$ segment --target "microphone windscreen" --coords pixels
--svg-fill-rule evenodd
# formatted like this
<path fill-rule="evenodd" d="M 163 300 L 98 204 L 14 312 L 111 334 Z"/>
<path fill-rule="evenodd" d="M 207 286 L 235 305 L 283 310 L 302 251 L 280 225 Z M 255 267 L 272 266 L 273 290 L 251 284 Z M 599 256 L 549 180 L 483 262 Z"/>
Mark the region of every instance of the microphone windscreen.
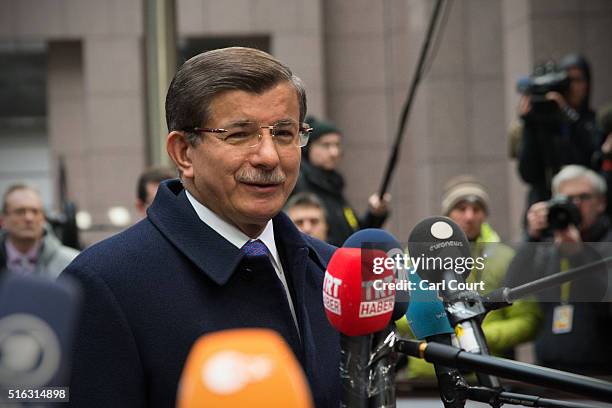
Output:
<path fill-rule="evenodd" d="M 447 277 L 447 270 L 441 265 L 446 265 L 448 260 L 452 261 L 461 258 L 467 259 L 471 257 L 471 251 L 469 242 L 463 230 L 453 221 L 449 217 L 436 216 L 429 217 L 417 224 L 412 231 L 408 239 L 408 250 L 411 258 L 422 257 L 421 267 L 417 268 L 417 272 L 421 278 L 433 282 L 440 282 Z M 462 279 L 466 279 L 470 271 L 469 269 L 462 274 Z"/>
<path fill-rule="evenodd" d="M 395 290 L 383 285 L 394 282 L 393 270 L 384 265 L 384 261 L 387 257 L 385 252 L 378 250 L 363 251 L 358 248 L 340 248 L 335 251 L 328 264 L 323 285 L 323 296 L 325 312 L 331 324 L 340 332 L 348 336 L 360 336 L 374 333 L 383 329 L 390 323 L 395 301 Z"/>
<path fill-rule="evenodd" d="M 385 252 L 392 257 L 396 254 L 402 255 L 403 251 L 400 243 L 392 234 L 385 230 L 374 228 L 369 228 L 360 230 L 352 234 L 345 242 L 343 247 L 350 248 L 360 248 L 363 250 L 377 249 Z M 395 297 L 395 302 L 393 312 L 391 319 L 392 322 L 398 320 L 404 316 L 408 308 L 409 302 L 409 292 L 396 290 Z M 394 271 L 397 279 L 405 279 L 405 271 L 401 270 Z"/>
<path fill-rule="evenodd" d="M 444 304 L 437 294 L 437 290 L 425 289 L 421 284 L 421 278 L 416 274 L 410 274 L 410 281 L 414 283 L 409 307 L 406 313 L 407 322 L 415 337 L 421 341 L 431 336 L 442 334 L 450 334 L 454 332 L 447 316 Z"/>
<path fill-rule="evenodd" d="M 28 276 L 9 274 L 0 282 L 0 386 L 36 387 L 53 386 L 64 387 L 69 385 L 72 344 L 74 340 L 81 302 L 81 292 L 75 281 L 67 279 L 56 281 L 36 276 Z"/>
<path fill-rule="evenodd" d="M 214 408 L 237 407 L 270 408 L 283 408 L 287 407 L 310 408 L 314 406 L 304 373 L 287 345 L 277 333 L 270 329 L 233 329 L 205 335 L 196 341 L 185 364 L 179 385 L 177 403 L 178 408 L 198 408 L 203 407 Z"/>

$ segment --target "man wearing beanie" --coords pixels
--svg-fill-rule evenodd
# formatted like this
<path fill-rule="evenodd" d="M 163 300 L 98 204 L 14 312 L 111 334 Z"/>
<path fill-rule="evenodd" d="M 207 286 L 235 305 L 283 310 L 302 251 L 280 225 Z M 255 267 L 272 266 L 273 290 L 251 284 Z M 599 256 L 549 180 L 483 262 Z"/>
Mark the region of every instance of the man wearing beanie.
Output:
<path fill-rule="evenodd" d="M 514 250 L 501 242 L 499 236 L 487 222 L 490 205 L 489 196 L 484 186 L 471 176 L 459 176 L 447 182 L 442 199 L 442 214 L 449 217 L 462 228 L 472 245 L 472 258 L 483 257 L 485 266 L 483 269 L 473 268 L 467 279 L 467 283 L 484 282 L 482 294 L 490 292 L 502 286 L 509 265 L 514 255 Z M 534 301 L 518 300 L 512 306 L 489 312 L 481 324 L 491 353 L 498 356 L 513 357 L 513 349 L 516 345 L 534 339 L 537 333 L 541 318 L 538 305 Z M 420 359 L 409 359 L 408 378 L 434 378 L 435 373 L 432 365 Z M 410 335 L 407 321 L 403 319 L 396 324 L 404 334 Z"/>
<path fill-rule="evenodd" d="M 292 194 L 307 192 L 316 195 L 323 204 L 327 215 L 328 233 L 327 241 L 336 246 L 341 246 L 352 233 L 360 229 L 381 227 L 388 215 L 388 195 L 381 201 L 376 194 L 370 197 L 368 210 L 364 217 L 358 218 L 344 195 L 344 180 L 341 174 L 336 171 L 341 155 L 341 143 L 342 137 L 340 131 L 331 123 L 317 120 L 313 117 L 307 117 L 306 122 L 313 128 L 308 145 L 302 149 L 302 159 L 299 178 Z"/>

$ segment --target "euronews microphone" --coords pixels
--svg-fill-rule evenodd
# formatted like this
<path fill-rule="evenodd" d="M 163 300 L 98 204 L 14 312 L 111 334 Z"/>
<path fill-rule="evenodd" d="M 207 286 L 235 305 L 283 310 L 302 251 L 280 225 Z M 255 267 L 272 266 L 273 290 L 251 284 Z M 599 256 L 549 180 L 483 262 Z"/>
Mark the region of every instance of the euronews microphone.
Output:
<path fill-rule="evenodd" d="M 443 303 L 437 295 L 436 291 L 421 288 L 421 278 L 413 272 L 410 276 L 410 281 L 413 285 L 410 304 L 406 316 L 411 331 L 418 340 L 425 340 L 450 346 L 452 342 L 452 335 L 454 331 L 448 319 Z M 440 396 L 445 408 L 459 408 L 464 407 L 467 397 L 468 385 L 463 376 L 457 368 L 433 362 L 438 384 Z"/>
<path fill-rule="evenodd" d="M 373 333 L 386 329 L 391 319 L 395 301 L 395 290 L 376 289 L 377 285 L 394 282 L 393 271 L 386 267 L 379 273 L 374 273 L 373 263 L 376 258 L 386 258 L 386 252 L 378 250 L 363 251 L 358 248 L 338 248 L 329 261 L 323 284 L 323 296 L 325 312 L 329 321 L 341 334 L 341 348 L 340 373 L 342 386 L 341 407 L 364 408 L 368 407 L 369 361 Z"/>
<path fill-rule="evenodd" d="M 227 330 L 205 335 L 196 341 L 190 352 L 180 379 L 177 397 L 177 408 L 198 408 L 202 407 L 217 408 L 233 407 L 278 408 L 292 407 L 301 408 L 313 408 L 313 403 L 305 376 L 299 364 L 287 345 L 277 333 L 268 329 L 253 329 Z"/>
<path fill-rule="evenodd" d="M 50 387 L 69 387 L 71 355 L 72 346 L 80 312 L 81 294 L 79 287 L 74 281 L 67 279 L 56 281 L 41 277 L 10 274 L 7 272 L 0 285 L 0 388 L 23 389 Z M 3 391 L 0 401 L 7 395 Z M 69 394 L 64 392 L 66 402 Z M 52 394 L 63 399 L 59 393 Z"/>
<path fill-rule="evenodd" d="M 383 342 L 390 332 L 394 330 L 394 322 L 404 316 L 409 305 L 408 291 L 400 293 L 396 289 L 394 306 L 390 325 L 372 336 L 371 352 L 375 354 L 382 349 L 386 351 L 385 355 L 378 357 L 372 368 L 369 404 L 370 408 L 389 407 L 395 405 L 395 367 L 398 361 L 398 354 L 385 347 Z M 348 248 L 359 248 L 363 251 L 376 250 L 384 251 L 391 258 L 396 254 L 403 255 L 400 243 L 393 235 L 382 229 L 369 228 L 357 231 L 346 240 L 343 247 Z M 405 278 L 405 268 L 396 268 L 395 274 L 397 278 Z"/>
<path fill-rule="evenodd" d="M 471 268 L 465 267 L 467 260 L 471 258 L 471 252 L 468 240 L 462 229 L 448 217 L 436 216 L 427 218 L 416 225 L 410 235 L 408 242 L 409 252 L 414 259 L 420 258 L 420 265 L 416 269 L 421 278 L 438 285 L 438 291 L 445 303 L 448 317 L 455 330 L 457 339 L 461 348 L 472 353 L 488 355 L 489 351 L 481 326 L 481 321 L 486 312 L 479 294 L 466 287 L 465 280 Z M 498 377 L 476 372 L 480 384 L 487 387 L 501 388 Z M 458 274 L 454 267 L 458 265 L 460 259 L 464 272 Z M 451 267 L 445 266 L 451 263 Z"/>

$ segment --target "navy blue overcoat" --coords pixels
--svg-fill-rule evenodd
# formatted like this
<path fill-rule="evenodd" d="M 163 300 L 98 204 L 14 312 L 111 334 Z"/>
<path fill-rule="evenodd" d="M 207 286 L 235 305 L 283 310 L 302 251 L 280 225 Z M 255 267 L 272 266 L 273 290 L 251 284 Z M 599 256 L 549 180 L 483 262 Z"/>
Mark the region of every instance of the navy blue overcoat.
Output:
<path fill-rule="evenodd" d="M 93 408 L 174 407 L 179 379 L 188 354 L 195 341 L 204 334 L 226 329 L 252 327 L 273 329 L 283 337 L 299 361 L 307 377 L 317 407 L 338 407 L 340 391 L 339 369 L 339 336 L 326 319 L 322 301 L 322 285 L 326 264 L 335 248 L 299 232 L 283 212 L 273 219 L 276 242 L 295 306 L 300 331 L 298 335 L 286 301 L 278 296 L 278 279 L 273 274 L 255 273 L 245 267 L 241 252 L 200 220 L 188 201 L 180 181 L 162 182 L 146 218 L 127 230 L 85 250 L 63 273 L 80 281 L 84 291 L 84 308 L 74 349 L 69 406 Z"/>

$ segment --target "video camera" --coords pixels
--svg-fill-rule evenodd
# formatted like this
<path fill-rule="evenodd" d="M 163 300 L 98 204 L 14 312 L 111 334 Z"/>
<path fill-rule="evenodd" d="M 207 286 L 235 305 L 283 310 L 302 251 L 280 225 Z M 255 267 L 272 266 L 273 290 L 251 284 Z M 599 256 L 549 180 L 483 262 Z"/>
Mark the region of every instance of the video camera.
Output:
<path fill-rule="evenodd" d="M 517 81 L 517 91 L 521 94 L 529 96 L 534 115 L 539 116 L 546 116 L 559 112 L 559 107 L 555 102 L 546 98 L 547 92 L 557 92 L 566 97 L 569 90 L 570 80 L 566 72 L 558 67 L 554 61 L 550 61 L 536 66 L 532 75 L 522 78 Z"/>

